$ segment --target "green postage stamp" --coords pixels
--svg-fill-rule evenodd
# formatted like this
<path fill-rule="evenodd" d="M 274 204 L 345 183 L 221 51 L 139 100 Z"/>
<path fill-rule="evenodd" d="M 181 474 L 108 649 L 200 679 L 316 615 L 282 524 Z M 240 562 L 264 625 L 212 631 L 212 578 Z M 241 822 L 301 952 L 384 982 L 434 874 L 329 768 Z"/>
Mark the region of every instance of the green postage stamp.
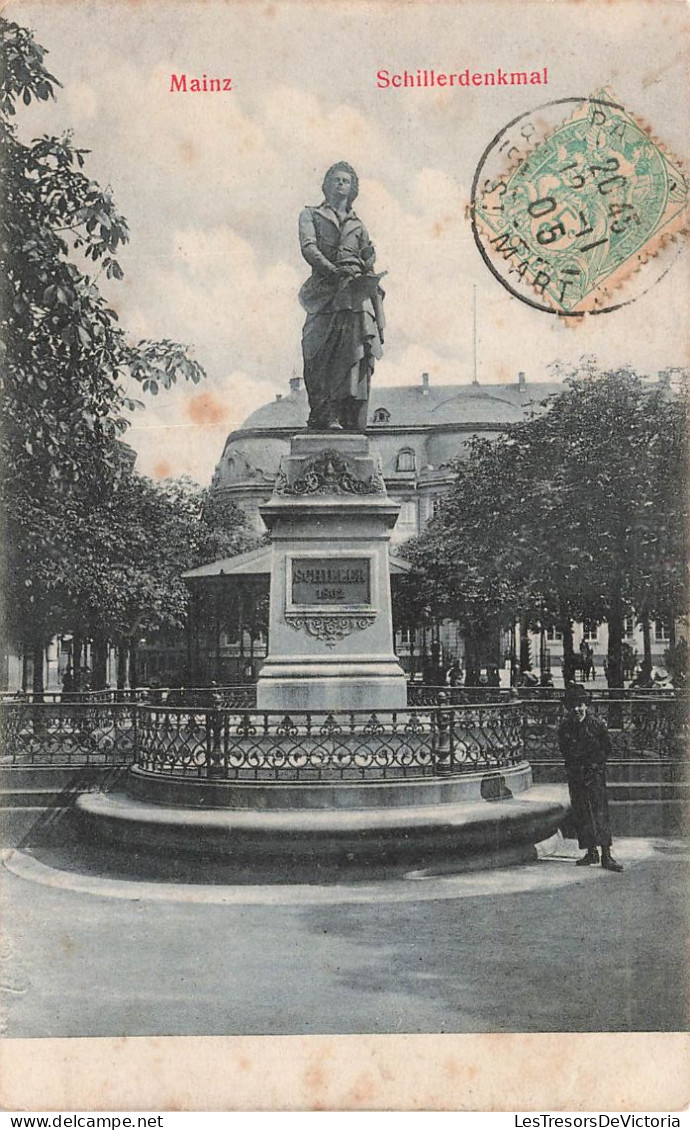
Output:
<path fill-rule="evenodd" d="M 474 178 L 471 212 L 475 241 L 489 269 L 512 294 L 536 308 L 564 316 L 606 312 L 635 299 L 663 276 L 677 256 L 687 220 L 688 180 L 678 163 L 638 120 L 604 93 L 589 99 L 563 99 L 520 116 L 499 132 L 484 152 Z"/>

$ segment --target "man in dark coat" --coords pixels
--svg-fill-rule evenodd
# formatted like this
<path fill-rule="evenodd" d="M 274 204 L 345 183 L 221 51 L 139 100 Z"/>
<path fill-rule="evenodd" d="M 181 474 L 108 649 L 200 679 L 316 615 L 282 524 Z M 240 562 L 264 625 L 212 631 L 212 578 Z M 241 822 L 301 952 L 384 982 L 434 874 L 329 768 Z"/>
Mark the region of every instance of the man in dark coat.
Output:
<path fill-rule="evenodd" d="M 587 693 L 583 686 L 577 685 L 567 691 L 566 698 L 567 713 L 559 728 L 559 747 L 564 759 L 574 821 L 580 848 L 585 849 L 585 855 L 577 861 L 577 866 L 586 866 L 600 862 L 598 847 L 601 847 L 601 866 L 608 871 L 619 872 L 624 869 L 611 855 L 611 834 L 606 789 L 606 763 L 611 751 L 611 744 L 607 728 L 603 720 L 588 712 Z"/>

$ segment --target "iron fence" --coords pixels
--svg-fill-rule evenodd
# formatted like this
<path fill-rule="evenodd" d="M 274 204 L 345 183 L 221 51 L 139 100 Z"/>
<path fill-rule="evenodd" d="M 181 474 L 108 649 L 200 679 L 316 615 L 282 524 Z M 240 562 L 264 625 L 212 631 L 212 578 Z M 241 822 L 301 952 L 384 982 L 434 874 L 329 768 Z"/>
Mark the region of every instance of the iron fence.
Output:
<path fill-rule="evenodd" d="M 0 765 L 55 765 L 128 765 L 135 757 L 138 707 L 134 704 L 88 703 L 82 701 L 63 703 L 4 703 L 0 712 Z"/>
<path fill-rule="evenodd" d="M 0 703 L 42 703 L 55 704 L 78 703 L 91 705 L 99 703 L 150 703 L 156 705 L 181 706 L 201 708 L 219 705 L 228 708 L 252 709 L 256 707 L 257 688 L 255 683 L 235 685 L 215 685 L 199 687 L 145 687 L 63 692 L 58 690 L 32 691 L 0 691 Z M 521 686 L 517 688 L 485 686 L 468 687 L 464 686 L 455 687 L 410 682 L 407 686 L 407 702 L 410 707 L 434 706 L 444 703 L 451 705 L 488 704 L 511 701 L 517 698 L 527 701 L 561 701 L 566 693 L 562 687 Z M 592 684 L 583 684 L 595 698 L 612 696 L 616 699 L 649 699 L 653 701 L 678 698 L 678 691 L 664 685 L 647 689 L 641 688 L 618 688 L 610 690 L 604 686 L 596 687 Z"/>
<path fill-rule="evenodd" d="M 408 704 L 412 706 L 434 705 L 444 701 L 452 704 L 508 702 L 518 698 L 527 702 L 538 701 L 561 703 L 567 693 L 563 687 L 522 686 L 518 687 L 499 687 L 485 686 L 469 687 L 410 683 L 407 688 Z M 640 699 L 655 701 L 677 699 L 678 691 L 664 685 L 647 689 L 643 688 L 617 688 L 609 690 L 605 685 L 582 684 L 591 696 L 596 699 L 612 697 L 617 700 Z"/>
<path fill-rule="evenodd" d="M 407 697 L 408 705 L 413 707 L 430 706 L 445 704 L 456 706 L 475 704 L 493 704 L 512 701 L 516 696 L 511 688 L 505 688 L 485 686 L 471 687 L 452 687 L 444 685 L 432 685 L 428 684 L 408 683 L 407 688 Z"/>
<path fill-rule="evenodd" d="M 371 712 L 338 711 L 326 712 L 283 712 L 215 710 L 197 711 L 155 706 L 139 712 L 137 763 L 142 769 L 176 776 L 217 777 L 228 779 L 276 780 L 379 779 L 460 773 L 477 768 L 495 768 L 515 763 L 523 759 L 520 715 L 512 708 L 495 705 L 461 710 L 443 707 Z"/>
<path fill-rule="evenodd" d="M 59 705 L 76 704 L 85 705 L 131 703 L 149 703 L 201 707 L 219 704 L 226 707 L 251 708 L 256 705 L 256 684 L 243 684 L 239 685 L 192 687 L 141 687 L 121 689 L 109 688 L 97 691 L 73 691 L 45 690 L 40 692 L 28 691 L 0 691 L 0 704 L 17 704 L 25 703 Z"/>
<path fill-rule="evenodd" d="M 454 708 L 443 706 L 387 712 L 269 712 L 216 706 L 203 709 L 145 704 L 13 703 L 4 705 L 0 721 L 1 765 L 133 765 L 165 775 L 265 780 L 385 779 L 460 773 L 479 768 L 496 768 L 516 763 L 524 758 L 520 711 L 512 704 Z"/>
<path fill-rule="evenodd" d="M 267 712 L 243 705 L 229 705 L 215 691 L 213 704 L 201 706 L 90 701 L 46 702 L 5 702 L 0 713 L 0 765 L 138 765 L 147 770 L 179 776 L 216 776 L 261 779 L 387 778 L 464 772 L 478 768 L 498 768 L 525 759 L 529 761 L 559 760 L 557 733 L 564 706 L 558 698 L 462 703 L 444 691 L 429 705 L 408 707 L 394 712 Z M 682 760 L 687 746 L 688 715 L 684 698 L 601 698 L 591 700 L 591 708 L 607 722 L 616 759 Z"/>
<path fill-rule="evenodd" d="M 612 757 L 617 760 L 657 759 L 662 760 L 680 760 L 684 757 L 688 739 L 688 709 L 684 697 L 662 696 L 636 697 L 592 697 L 589 704 L 590 710 L 602 718 L 607 725 L 612 745 Z M 549 700 L 532 698 L 521 702 L 525 756 L 528 761 L 559 759 L 557 730 L 564 713 L 563 697 Z"/>

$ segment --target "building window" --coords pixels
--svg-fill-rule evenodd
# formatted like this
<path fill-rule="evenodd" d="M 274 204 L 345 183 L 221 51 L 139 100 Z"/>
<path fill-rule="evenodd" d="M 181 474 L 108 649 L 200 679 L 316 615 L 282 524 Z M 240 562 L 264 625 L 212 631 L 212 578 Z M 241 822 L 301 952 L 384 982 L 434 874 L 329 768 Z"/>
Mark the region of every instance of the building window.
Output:
<path fill-rule="evenodd" d="M 562 641 L 563 637 L 562 632 L 554 627 L 547 627 L 545 630 L 545 639 L 549 642 L 553 642 Z"/>
<path fill-rule="evenodd" d="M 626 639 L 632 639 L 634 634 L 634 617 L 629 616 L 625 618 L 624 627 L 624 634 Z"/>
<path fill-rule="evenodd" d="M 372 423 L 377 424 L 384 424 L 390 421 L 390 413 L 384 408 L 378 408 L 374 410 Z"/>
<path fill-rule="evenodd" d="M 583 639 L 588 642 L 593 643 L 598 642 L 599 636 L 598 624 L 589 621 L 584 621 L 583 630 Z"/>
<path fill-rule="evenodd" d="M 417 505 L 416 500 L 403 500 L 400 504 L 400 512 L 397 524 L 398 528 L 403 528 L 408 531 L 417 529 Z"/>
<path fill-rule="evenodd" d="M 669 632 L 667 627 L 662 621 L 655 621 L 655 642 L 668 642 L 670 638 Z"/>
<path fill-rule="evenodd" d="M 416 467 L 415 454 L 412 449 L 403 449 L 397 454 L 396 467 L 396 471 L 401 472 L 414 472 Z"/>

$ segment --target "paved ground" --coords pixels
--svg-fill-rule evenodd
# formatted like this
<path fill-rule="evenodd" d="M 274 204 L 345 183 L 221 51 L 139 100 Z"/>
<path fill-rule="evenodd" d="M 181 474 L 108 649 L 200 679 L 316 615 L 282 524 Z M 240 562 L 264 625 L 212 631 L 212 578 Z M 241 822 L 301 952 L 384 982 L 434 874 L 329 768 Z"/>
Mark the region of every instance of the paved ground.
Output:
<path fill-rule="evenodd" d="M 14 1037 L 60 1036 L 521 1031 L 676 1030 L 686 1027 L 687 845 L 674 841 L 636 839 L 617 843 L 617 854 L 627 866 L 622 876 L 573 866 L 577 845 L 566 840 L 557 855 L 522 867 L 460 875 L 421 875 L 328 886 L 195 884 L 194 864 L 177 873 L 174 883 L 160 877 L 132 881 L 113 865 L 108 876 L 69 853 L 37 849 L 5 853 L 3 902 L 9 925 L 0 954 L 0 997 L 5 1003 L 4 1034 Z"/>

